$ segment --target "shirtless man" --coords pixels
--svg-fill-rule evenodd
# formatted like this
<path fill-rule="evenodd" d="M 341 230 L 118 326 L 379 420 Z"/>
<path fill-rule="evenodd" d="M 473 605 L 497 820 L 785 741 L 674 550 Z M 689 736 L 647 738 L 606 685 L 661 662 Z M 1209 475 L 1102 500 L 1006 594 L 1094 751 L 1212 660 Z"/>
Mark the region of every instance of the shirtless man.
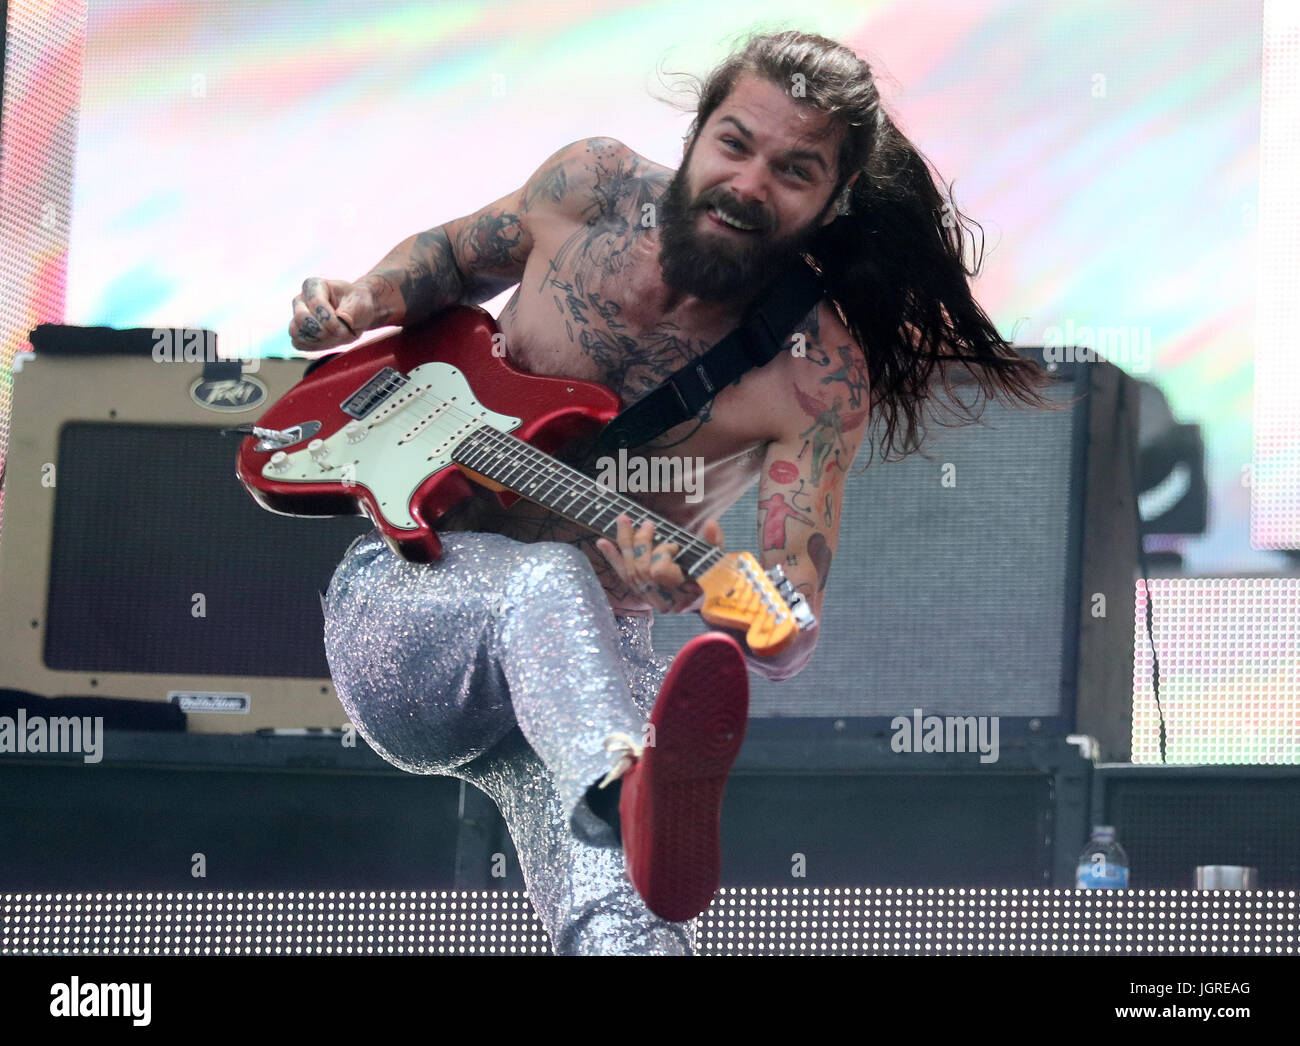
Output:
<path fill-rule="evenodd" d="M 809 662 L 818 637 L 812 628 L 777 658 L 757 658 L 735 637 L 712 631 L 686 645 L 671 667 L 648 644 L 653 613 L 697 610 L 703 593 L 673 562 L 676 546 L 656 544 L 651 526 L 620 520 L 618 547 L 521 498 L 507 511 L 489 494 L 468 500 L 438 523 L 444 557 L 428 566 L 403 563 L 373 533 L 349 549 L 326 598 L 326 651 L 348 717 L 384 758 L 413 772 L 451 774 L 478 785 L 495 800 L 511 830 L 530 895 L 557 952 L 693 952 L 696 915 L 707 906 L 718 883 L 718 825 L 723 784 L 744 732 L 748 667 L 771 680 L 789 680 Z M 583 139 L 556 152 L 516 191 L 480 210 L 409 238 L 357 282 L 309 278 L 295 302 L 290 336 L 301 350 L 343 346 L 367 329 L 417 323 L 456 303 L 481 303 L 519 284 L 499 318 L 511 362 L 528 371 L 600 382 L 631 404 L 730 332 L 774 274 L 826 226 L 870 198 L 850 193 L 879 141 L 905 142 L 879 108 L 869 69 L 846 48 L 808 33 L 759 37 L 711 78 L 676 174 L 608 138 Z M 873 399 L 866 360 L 838 305 L 827 298 L 796 326 L 789 351 L 724 388 L 700 414 L 629 454 L 704 459 L 703 499 L 691 504 L 681 492 L 633 495 L 644 506 L 721 546 L 717 517 L 758 480 L 757 555 L 766 569 L 779 564 L 819 618 L 840 528 L 844 478 L 863 440 Z M 960 254 L 934 234 L 935 220 L 916 208 L 927 230 L 903 229 L 907 246 L 933 250 L 945 293 L 916 299 L 986 339 L 975 351 L 996 364 L 1005 344 L 969 298 L 952 294 Z M 791 88 L 790 69 L 835 70 L 826 82 L 856 117 L 856 131 Z M 902 340 L 893 350 L 909 363 L 914 347 Z M 638 745 L 647 718 L 658 737 Z M 681 782 L 694 777 L 699 787 L 685 799 Z M 859 325 L 869 303 L 853 300 Z"/>
<path fill-rule="evenodd" d="M 411 325 L 455 303 L 485 301 L 513 283 L 519 286 L 498 319 L 510 360 L 527 371 L 601 382 L 629 405 L 732 331 L 781 261 L 835 214 L 839 128 L 766 78 L 748 74 L 691 140 L 679 176 L 612 139 L 592 138 L 570 144 L 545 161 L 520 189 L 472 214 L 409 238 L 356 283 L 309 278 L 296 302 L 290 334 L 300 349 L 345 345 L 357 333 L 385 325 Z M 634 495 L 646 507 L 721 546 L 718 518 L 757 478 L 760 502 L 801 500 L 812 513 L 795 513 L 757 552 L 765 569 L 779 564 L 819 617 L 830 563 L 837 543 L 844 476 L 866 431 L 868 389 L 862 357 L 831 303 L 823 301 L 798 327 L 805 351 L 783 354 L 722 390 L 701 415 L 628 454 L 703 459 L 702 500 L 689 504 L 681 491 Z M 619 548 L 521 498 L 507 511 L 491 495 L 466 501 L 439 523 L 439 532 L 493 532 L 525 543 L 562 542 L 583 551 L 618 619 L 699 608 L 703 592 L 673 561 L 677 546 L 655 544 L 652 522 L 634 530 L 630 520 L 620 521 Z M 817 639 L 813 628 L 775 659 L 742 652 L 751 667 L 771 680 L 788 679 L 807 664 Z M 838 452 L 829 465 L 813 455 L 813 423 Z M 801 408 L 796 389 L 830 407 L 814 419 Z M 848 363 L 830 384 L 817 361 L 828 356 Z M 354 616 L 343 631 L 355 635 Z"/>

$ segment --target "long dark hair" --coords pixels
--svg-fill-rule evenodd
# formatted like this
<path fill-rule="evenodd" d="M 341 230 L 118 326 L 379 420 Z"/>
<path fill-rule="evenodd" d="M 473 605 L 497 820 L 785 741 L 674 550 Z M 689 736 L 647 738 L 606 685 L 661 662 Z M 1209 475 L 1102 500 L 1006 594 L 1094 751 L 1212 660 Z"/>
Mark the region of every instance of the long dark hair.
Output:
<path fill-rule="evenodd" d="M 820 271 L 845 324 L 865 353 L 873 400 L 873 422 L 883 420 L 882 461 L 896 447 L 900 459 L 921 448 L 926 431 L 922 406 L 927 401 L 953 413 L 960 425 L 980 420 L 952 389 L 950 372 L 958 365 L 966 370 L 986 397 L 1037 407 L 1054 407 L 1038 391 L 1052 382 L 1039 363 L 1014 351 L 972 296 L 967 278 L 977 275 L 982 261 L 982 244 L 969 269 L 965 263 L 966 237 L 981 227 L 959 212 L 931 164 L 900 131 L 884 110 L 870 66 L 848 48 L 825 37 L 791 30 L 753 36 L 702 81 L 688 76 L 698 101 L 689 134 L 696 135 L 742 74 L 757 74 L 792 92 L 792 97 L 839 120 L 846 128 L 838 152 L 838 177 L 832 197 L 839 215 L 816 234 L 807 252 Z M 931 396 L 937 371 L 951 408 Z M 847 192 L 843 189 L 855 172 L 860 176 Z"/>

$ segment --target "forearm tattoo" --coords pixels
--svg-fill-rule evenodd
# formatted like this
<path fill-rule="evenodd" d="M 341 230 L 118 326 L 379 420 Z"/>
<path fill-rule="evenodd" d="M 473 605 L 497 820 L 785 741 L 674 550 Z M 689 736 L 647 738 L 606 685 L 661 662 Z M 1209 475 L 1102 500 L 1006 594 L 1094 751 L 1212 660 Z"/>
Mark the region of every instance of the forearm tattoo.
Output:
<path fill-rule="evenodd" d="M 442 227 L 436 227 L 416 235 L 410 244 L 397 248 L 362 281 L 368 284 L 375 301 L 377 312 L 374 325 L 381 326 L 388 323 L 415 324 L 462 300 L 464 293 L 464 285 L 448 236 Z"/>

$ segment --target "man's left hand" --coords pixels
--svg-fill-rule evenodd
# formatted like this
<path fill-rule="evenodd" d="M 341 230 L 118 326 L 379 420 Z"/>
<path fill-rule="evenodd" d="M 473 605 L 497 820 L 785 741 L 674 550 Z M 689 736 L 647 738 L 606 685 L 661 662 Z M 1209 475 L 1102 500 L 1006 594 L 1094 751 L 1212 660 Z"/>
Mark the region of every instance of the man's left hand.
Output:
<path fill-rule="evenodd" d="M 635 531 L 628 515 L 619 515 L 617 522 L 618 546 L 604 537 L 597 541 L 597 546 L 626 585 L 659 613 L 680 613 L 694 609 L 702 600 L 703 592 L 697 582 L 687 577 L 673 558 L 682 549 L 679 544 L 670 541 L 654 546 L 654 522 L 648 519 Z M 723 546 L 723 533 L 717 519 L 709 519 L 699 534 L 703 539 L 719 547 Z"/>

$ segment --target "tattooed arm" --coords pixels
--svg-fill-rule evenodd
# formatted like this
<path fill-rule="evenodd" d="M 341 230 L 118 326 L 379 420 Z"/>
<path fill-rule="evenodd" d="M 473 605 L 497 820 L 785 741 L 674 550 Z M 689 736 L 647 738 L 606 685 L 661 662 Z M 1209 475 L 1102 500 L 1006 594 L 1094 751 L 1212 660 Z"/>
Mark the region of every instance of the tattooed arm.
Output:
<path fill-rule="evenodd" d="M 607 143 L 609 139 L 584 139 L 564 147 L 545 161 L 520 189 L 474 213 L 408 237 L 356 283 L 312 277 L 304 282 L 302 293 L 293 299 L 294 315 L 288 335 L 299 350 L 322 350 L 346 345 L 364 331 L 390 325 L 414 325 L 458 303 L 481 304 L 521 280 L 538 229 L 550 221 L 586 220 L 595 176 L 588 158 L 588 142 Z"/>
<path fill-rule="evenodd" d="M 808 339 L 806 357 L 786 359 L 791 380 L 791 409 L 784 412 L 784 434 L 768 443 L 758 489 L 759 558 L 765 570 L 779 564 L 795 589 L 802 593 L 820 622 L 825 589 L 838 540 L 845 477 L 867 430 L 870 400 L 864 355 L 828 307 L 822 306 L 819 326 L 815 315 L 801 328 Z M 817 642 L 819 626 L 799 636 L 794 644 L 775 659 L 748 658 L 751 665 L 770 681 L 787 680 L 807 666 Z"/>
<path fill-rule="evenodd" d="M 371 326 L 415 324 L 456 303 L 482 304 L 521 280 L 538 225 L 558 215 L 576 216 L 586 195 L 575 190 L 583 189 L 586 149 L 586 139 L 565 146 L 546 160 L 521 188 L 473 213 L 412 236 L 402 242 L 357 283 L 368 288 L 375 299 L 376 317 Z"/>

